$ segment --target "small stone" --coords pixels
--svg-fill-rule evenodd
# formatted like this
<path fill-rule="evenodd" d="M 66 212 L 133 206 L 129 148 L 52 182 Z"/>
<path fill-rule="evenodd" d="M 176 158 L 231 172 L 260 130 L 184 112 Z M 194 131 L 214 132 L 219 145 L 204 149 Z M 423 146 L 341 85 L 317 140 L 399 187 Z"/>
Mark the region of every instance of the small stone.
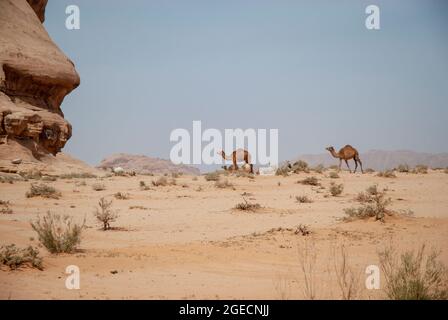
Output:
<path fill-rule="evenodd" d="M 22 163 L 22 159 L 18 158 L 13 160 L 10 162 L 13 164 L 21 164 Z"/>

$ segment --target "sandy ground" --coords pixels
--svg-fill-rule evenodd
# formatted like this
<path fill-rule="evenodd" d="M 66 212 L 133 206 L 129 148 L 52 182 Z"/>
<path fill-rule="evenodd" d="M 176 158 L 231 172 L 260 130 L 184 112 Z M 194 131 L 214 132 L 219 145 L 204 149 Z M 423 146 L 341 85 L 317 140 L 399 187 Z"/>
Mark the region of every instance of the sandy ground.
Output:
<path fill-rule="evenodd" d="M 302 249 L 306 244 L 312 247 L 317 259 L 314 268 L 316 299 L 341 299 L 341 294 L 334 270 L 334 249 L 344 245 L 347 250 L 350 266 L 359 277 L 359 299 L 386 299 L 384 290 L 367 290 L 364 284 L 366 277 L 365 270 L 368 265 L 379 264 L 377 252 L 392 242 L 399 250 L 416 249 L 422 242 L 442 250 L 440 259 L 448 266 L 448 174 L 431 170 L 429 174 L 398 174 L 396 179 L 377 177 L 373 174 L 357 174 L 341 173 L 339 179 L 329 179 L 326 173 L 295 174 L 288 177 L 226 177 L 235 187 L 220 189 L 202 177 L 182 176 L 176 179 L 177 186 L 153 187 L 149 190 L 140 190 L 139 181 L 145 181 L 148 186 L 158 177 L 145 176 L 104 178 L 101 182 L 107 186 L 105 191 L 93 191 L 92 186 L 98 179 L 62 179 L 47 183 L 57 188 L 62 194 L 61 199 L 26 198 L 25 194 L 33 181 L 0 184 L 0 199 L 10 201 L 13 214 L 0 214 L 0 245 L 13 243 L 19 246 L 38 245 L 36 234 L 30 226 L 30 222 L 48 211 L 70 215 L 77 221 L 87 220 L 79 251 L 73 254 L 52 255 L 40 246 L 45 269 L 41 271 L 28 268 L 12 271 L 2 267 L 0 271 L 0 299 L 264 299 L 303 299 L 308 297 L 304 292 L 304 280 L 300 260 Z M 354 199 L 357 193 L 376 183 L 392 198 L 391 209 L 400 212 L 413 211 L 412 217 L 398 215 L 386 218 L 386 223 L 370 220 L 340 221 L 345 215 L 343 209 L 359 205 Z M 112 224 L 117 230 L 102 231 L 93 214 L 100 196 L 113 199 L 113 209 L 119 213 L 119 218 Z M 65 268 L 69 265 L 78 265 L 81 273 L 81 289 L 68 291 L 65 286 Z M 260 204 L 263 208 L 255 212 L 243 212 L 232 209 L 236 204 L 243 201 L 243 194 L 247 201 Z M 326 189 L 298 184 L 297 180 L 314 174 Z M 345 185 L 342 195 L 337 197 L 327 196 L 331 180 Z M 306 237 L 293 231 L 300 224 L 306 224 L 312 233 Z M 295 196 L 307 195 L 314 203 L 302 204 L 296 202 Z M 117 192 L 129 193 L 129 200 L 116 200 L 113 195 Z"/>

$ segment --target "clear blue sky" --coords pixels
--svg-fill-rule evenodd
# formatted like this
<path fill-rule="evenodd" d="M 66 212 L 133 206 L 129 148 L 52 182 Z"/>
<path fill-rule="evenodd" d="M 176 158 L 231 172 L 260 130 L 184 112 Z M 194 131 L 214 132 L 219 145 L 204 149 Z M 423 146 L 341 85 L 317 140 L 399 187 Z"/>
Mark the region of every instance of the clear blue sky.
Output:
<path fill-rule="evenodd" d="M 45 25 L 51 37 L 75 64 L 81 78 L 81 85 L 64 100 L 62 110 L 73 126 L 73 136 L 63 150 L 94 165 L 110 153 L 125 152 L 168 158 L 172 144 L 169 140 L 170 132 L 177 127 L 191 129 L 193 120 L 201 120 L 204 128 L 279 128 L 280 160 L 294 157 L 299 154 L 325 152 L 325 146 L 352 144 L 362 152 L 371 149 L 409 149 L 428 152 L 448 152 L 448 1 L 374 1 L 343 1 L 183 0 L 172 1 L 48 0 Z M 381 8 L 381 31 L 370 31 L 365 28 L 365 7 L 374 3 Z M 81 29 L 69 31 L 65 27 L 65 7 L 71 4 L 79 5 L 81 13 Z"/>

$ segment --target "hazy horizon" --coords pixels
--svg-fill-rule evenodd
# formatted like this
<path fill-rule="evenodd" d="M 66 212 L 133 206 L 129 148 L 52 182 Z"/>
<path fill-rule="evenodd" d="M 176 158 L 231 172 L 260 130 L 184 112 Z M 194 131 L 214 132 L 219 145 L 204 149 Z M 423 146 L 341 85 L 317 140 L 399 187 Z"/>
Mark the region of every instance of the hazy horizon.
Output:
<path fill-rule="evenodd" d="M 444 153 L 448 151 L 447 107 L 448 93 L 448 43 L 445 39 L 448 29 L 448 21 L 444 16 L 448 8 L 448 3 L 443 1 L 279 1 L 230 1 L 222 2 L 198 1 L 123 1 L 50 0 L 47 5 L 45 27 L 54 41 L 74 63 L 81 78 L 81 85 L 65 98 L 62 107 L 65 117 L 73 126 L 73 135 L 63 150 L 91 164 L 98 164 L 100 160 L 113 153 L 133 153 L 168 159 L 172 144 L 169 139 L 171 131 L 177 128 L 191 129 L 193 120 L 201 120 L 204 128 L 252 128 L 279 129 L 279 160 L 291 159 L 302 154 L 321 154 L 329 144 L 339 148 L 346 144 L 354 145 L 361 153 L 370 150 L 408 150 L 431 153 Z M 381 12 L 381 29 L 373 31 L 365 28 L 365 8 L 371 4 L 379 5 Z M 66 30 L 65 25 L 65 7 L 73 4 L 80 6 L 81 30 Z"/>

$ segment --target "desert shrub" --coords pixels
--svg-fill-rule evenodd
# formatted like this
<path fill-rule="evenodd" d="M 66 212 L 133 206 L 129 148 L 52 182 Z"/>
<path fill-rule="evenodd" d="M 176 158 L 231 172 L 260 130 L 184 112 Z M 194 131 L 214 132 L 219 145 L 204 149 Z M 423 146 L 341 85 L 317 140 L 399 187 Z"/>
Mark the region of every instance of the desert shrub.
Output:
<path fill-rule="evenodd" d="M 312 177 L 308 177 L 302 180 L 299 180 L 298 183 L 306 185 L 317 186 L 319 186 L 320 185 L 317 178 L 313 176 Z"/>
<path fill-rule="evenodd" d="M 335 171 L 331 171 L 329 174 L 329 178 L 334 179 L 335 179 L 339 178 L 339 174 L 336 172 Z"/>
<path fill-rule="evenodd" d="M 333 170 L 339 170 L 339 167 L 336 165 L 332 165 L 328 167 L 328 169 Z"/>
<path fill-rule="evenodd" d="M 299 172 L 309 173 L 310 170 L 309 169 L 308 163 L 302 160 L 298 160 L 292 165 L 291 170 L 295 173 L 301 173 Z"/>
<path fill-rule="evenodd" d="M 198 179 L 198 177 L 194 176 L 192 179 L 192 181 L 197 181 Z"/>
<path fill-rule="evenodd" d="M 299 234 L 303 236 L 306 236 L 311 234 L 311 231 L 308 225 L 301 224 L 297 226 L 294 232 L 295 235 Z"/>
<path fill-rule="evenodd" d="M 308 196 L 304 195 L 302 196 L 297 196 L 295 197 L 297 202 L 302 203 L 311 203 L 313 202 Z"/>
<path fill-rule="evenodd" d="M 41 270 L 43 270 L 42 258 L 40 257 L 38 249 L 31 246 L 25 247 L 27 248 L 19 249 L 14 243 L 9 245 L 5 245 L 0 247 L 0 265 L 6 265 L 9 269 L 14 270 L 19 268 L 23 266 L 27 266 Z"/>
<path fill-rule="evenodd" d="M 445 168 L 444 171 L 445 174 L 448 174 L 448 168 Z"/>
<path fill-rule="evenodd" d="M 41 180 L 44 181 L 48 182 L 52 182 L 57 181 L 57 178 L 53 176 L 45 175 L 46 176 L 42 176 Z"/>
<path fill-rule="evenodd" d="M 75 185 L 78 186 L 86 186 L 87 184 L 83 179 L 82 181 L 76 182 Z"/>
<path fill-rule="evenodd" d="M 180 177 L 180 173 L 176 172 L 172 172 L 171 175 L 172 178 L 176 178 L 175 179 Z"/>
<path fill-rule="evenodd" d="M 254 179 L 254 174 L 251 173 L 246 171 L 237 171 L 235 176 L 238 177 L 243 177 L 251 179 Z"/>
<path fill-rule="evenodd" d="M 317 285 L 317 273 L 316 269 L 317 255 L 318 250 L 316 250 L 315 243 L 307 240 L 302 243 L 298 243 L 298 252 L 300 267 L 302 273 L 303 279 L 303 292 L 306 298 L 312 300 L 316 299 Z"/>
<path fill-rule="evenodd" d="M 377 174 L 378 177 L 391 178 L 396 178 L 396 177 L 395 173 L 391 170 L 384 170 L 386 171 L 382 171 Z"/>
<path fill-rule="evenodd" d="M 144 210 L 148 210 L 148 208 L 140 205 L 133 205 L 135 206 L 130 206 L 129 208 L 130 210 L 137 209 Z"/>
<path fill-rule="evenodd" d="M 315 166 L 312 170 L 317 173 L 322 174 L 325 169 L 324 165 L 322 164 L 318 164 L 320 165 Z"/>
<path fill-rule="evenodd" d="M 420 165 L 422 164 L 418 165 L 414 168 L 412 172 L 416 174 L 427 174 L 428 172 L 428 166 L 424 165 Z"/>
<path fill-rule="evenodd" d="M 215 172 L 217 171 L 213 172 L 210 172 L 204 175 L 205 180 L 208 181 L 218 181 L 220 177 L 220 176 L 219 172 Z"/>
<path fill-rule="evenodd" d="M 361 203 L 365 203 L 374 202 L 374 196 L 378 195 L 381 192 L 378 190 L 378 186 L 375 184 L 368 187 L 365 192 L 361 192 L 356 196 L 355 200 Z"/>
<path fill-rule="evenodd" d="M 34 222 L 31 222 L 32 229 L 37 232 L 40 243 L 51 253 L 72 253 L 80 243 L 81 239 L 81 234 L 85 221 L 81 224 L 74 223 L 71 217 L 65 215 L 53 214 L 48 211 L 46 216 L 40 217 Z"/>
<path fill-rule="evenodd" d="M 331 182 L 329 190 L 331 195 L 334 196 L 338 196 L 342 193 L 344 188 L 343 184 L 336 184 L 333 182 Z"/>
<path fill-rule="evenodd" d="M 410 170 L 409 165 L 405 164 L 401 164 L 397 166 L 396 170 L 399 172 L 404 173 L 408 173 Z"/>
<path fill-rule="evenodd" d="M 277 169 L 275 174 L 278 176 L 280 176 L 280 175 L 285 177 L 289 175 L 288 174 L 290 170 L 288 167 L 282 167 Z"/>
<path fill-rule="evenodd" d="M 32 183 L 30 187 L 30 190 L 26 193 L 26 197 L 28 198 L 42 196 L 40 197 L 58 199 L 61 195 L 61 193 L 59 192 L 53 187 L 46 184 L 40 183 L 42 184 L 36 184 Z"/>
<path fill-rule="evenodd" d="M 154 181 L 153 179 L 152 184 L 152 185 L 157 187 L 159 186 L 163 186 L 176 185 L 176 180 L 174 178 L 168 179 L 164 176 L 163 176 L 158 179 Z"/>
<path fill-rule="evenodd" d="M 19 172 L 19 175 L 23 177 L 23 178 L 28 180 L 29 179 L 40 180 L 42 177 L 42 172 L 37 169 L 32 169 L 28 170 Z"/>
<path fill-rule="evenodd" d="M 0 214 L 12 214 L 13 212 L 13 211 L 10 207 L 10 202 L 8 201 L 0 200 Z"/>
<path fill-rule="evenodd" d="M 148 190 L 150 189 L 149 185 L 148 187 L 144 181 L 140 181 L 139 184 L 141 190 Z"/>
<path fill-rule="evenodd" d="M 106 188 L 105 184 L 101 183 L 97 182 L 99 183 L 96 183 L 92 184 L 92 189 L 95 191 L 101 191 L 106 190 Z"/>
<path fill-rule="evenodd" d="M 355 299 L 360 290 L 359 281 L 359 276 L 350 265 L 348 256 L 344 244 L 339 247 L 333 247 L 332 250 L 334 271 L 336 276 L 337 282 L 340 289 L 343 300 L 350 300 Z"/>
<path fill-rule="evenodd" d="M 346 220 L 359 219 L 365 219 L 371 217 L 375 217 L 375 221 L 376 220 L 384 221 L 386 214 L 391 214 L 387 207 L 391 202 L 391 198 L 386 198 L 384 192 L 379 192 L 376 194 L 371 196 L 367 202 L 356 208 L 347 208 L 343 210 L 347 216 Z"/>
<path fill-rule="evenodd" d="M 368 168 L 363 171 L 366 173 L 374 173 L 375 171 L 375 170 L 371 168 Z"/>
<path fill-rule="evenodd" d="M 130 198 L 128 197 L 130 197 L 128 193 L 118 192 L 114 194 L 114 197 L 119 200 L 126 200 Z"/>
<path fill-rule="evenodd" d="M 238 203 L 234 208 L 238 210 L 245 211 L 256 211 L 256 210 L 261 208 L 261 205 L 257 203 L 250 203 L 246 200 L 243 197 L 244 202 Z"/>
<path fill-rule="evenodd" d="M 154 186 L 167 186 L 168 184 L 168 179 L 164 176 L 161 177 L 154 181 L 153 179 L 152 184 Z"/>
<path fill-rule="evenodd" d="M 231 183 L 226 179 L 224 180 L 219 180 L 215 182 L 215 187 L 220 188 L 232 188 L 234 187 L 232 183 Z"/>
<path fill-rule="evenodd" d="M 448 285 L 447 270 L 443 263 L 438 260 L 439 253 L 433 249 L 427 254 L 425 250 L 425 245 L 422 245 L 417 251 L 411 250 L 405 252 L 399 255 L 391 245 L 379 253 L 381 267 L 386 281 L 385 290 L 388 297 L 394 300 L 444 300 L 448 299 Z"/>
<path fill-rule="evenodd" d="M 98 204 L 99 208 L 96 208 L 96 210 L 94 214 L 98 221 L 100 221 L 103 225 L 103 230 L 108 230 L 112 227 L 110 227 L 110 223 L 115 221 L 117 219 L 118 215 L 116 212 L 112 211 L 111 207 L 112 205 L 112 200 L 108 201 L 103 197 L 99 200 Z"/>
<path fill-rule="evenodd" d="M 96 178 L 97 176 L 95 174 L 83 172 L 70 172 L 72 173 L 67 173 L 59 175 L 59 178 L 64 179 L 75 179 L 73 178 L 79 179 L 92 178 Z"/>

